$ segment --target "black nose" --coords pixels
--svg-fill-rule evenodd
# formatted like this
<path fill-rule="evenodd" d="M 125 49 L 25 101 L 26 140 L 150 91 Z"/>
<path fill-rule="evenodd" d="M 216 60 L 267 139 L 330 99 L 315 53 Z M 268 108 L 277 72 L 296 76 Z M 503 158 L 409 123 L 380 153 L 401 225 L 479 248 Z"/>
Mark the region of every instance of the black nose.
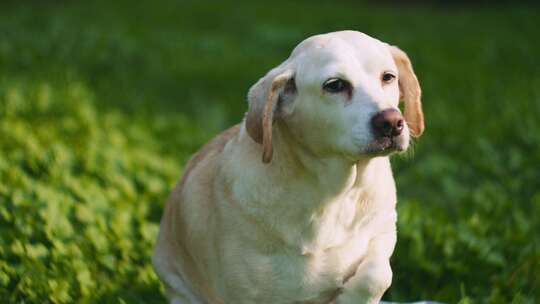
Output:
<path fill-rule="evenodd" d="M 393 137 L 398 136 L 402 133 L 405 123 L 403 117 L 400 112 L 394 109 L 387 109 L 378 113 L 373 116 L 371 122 L 373 130 L 376 136 L 381 137 Z"/>

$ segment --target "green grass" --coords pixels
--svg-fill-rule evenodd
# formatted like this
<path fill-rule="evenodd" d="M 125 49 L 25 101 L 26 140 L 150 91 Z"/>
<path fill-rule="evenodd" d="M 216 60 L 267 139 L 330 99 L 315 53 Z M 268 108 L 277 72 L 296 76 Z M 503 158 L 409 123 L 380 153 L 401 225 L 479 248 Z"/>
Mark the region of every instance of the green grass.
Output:
<path fill-rule="evenodd" d="M 312 34 L 342 29 L 356 29 L 399 46 L 410 54 L 423 88 L 427 131 L 415 146 L 413 156 L 393 159 L 399 192 L 399 239 L 393 258 L 394 282 L 384 299 L 403 301 L 429 299 L 452 303 L 537 303 L 540 299 L 540 71 L 539 7 L 512 6 L 492 8 L 472 7 L 369 6 L 352 1 L 294 2 L 278 0 L 266 3 L 252 1 L 232 2 L 160 1 L 155 3 L 130 1 L 55 1 L 1 2 L 0 7 L 0 300 L 11 303 L 164 303 L 163 290 L 151 268 L 150 257 L 165 199 L 190 154 L 218 131 L 241 120 L 246 107 L 245 95 L 250 85 L 285 58 L 298 42 Z"/>

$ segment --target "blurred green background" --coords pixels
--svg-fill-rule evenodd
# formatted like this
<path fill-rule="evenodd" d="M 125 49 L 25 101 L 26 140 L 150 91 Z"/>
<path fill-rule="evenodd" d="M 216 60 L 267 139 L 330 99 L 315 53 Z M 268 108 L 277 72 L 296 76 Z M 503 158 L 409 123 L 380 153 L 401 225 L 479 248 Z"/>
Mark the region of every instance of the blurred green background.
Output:
<path fill-rule="evenodd" d="M 452 303 L 539 303 L 540 295 L 540 8 L 528 5 L 392 5 L 380 6 L 359 1 L 153 1 L 95 1 L 6 1 L 0 3 L 0 300 L 4 303 L 164 303 L 163 290 L 151 268 L 150 257 L 166 197 L 182 171 L 187 158 L 216 133 L 241 120 L 247 105 L 245 98 L 249 86 L 285 58 L 296 44 L 310 35 L 342 29 L 355 29 L 401 47 L 410 55 L 423 88 L 427 130 L 411 155 L 392 159 L 399 192 L 399 238 L 393 258 L 394 282 L 384 299 L 399 301 L 429 299 Z"/>

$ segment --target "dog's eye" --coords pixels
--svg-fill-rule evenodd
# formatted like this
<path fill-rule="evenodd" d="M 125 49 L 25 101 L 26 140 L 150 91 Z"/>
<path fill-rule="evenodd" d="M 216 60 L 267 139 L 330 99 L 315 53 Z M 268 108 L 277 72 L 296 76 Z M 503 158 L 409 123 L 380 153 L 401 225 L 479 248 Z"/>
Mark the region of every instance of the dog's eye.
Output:
<path fill-rule="evenodd" d="M 331 93 L 339 93 L 345 91 L 349 91 L 351 86 L 350 87 L 350 83 L 342 79 L 336 78 L 331 78 L 326 81 L 323 85 L 323 90 L 324 90 Z"/>
<path fill-rule="evenodd" d="M 389 72 L 384 72 L 382 75 L 381 79 L 383 83 L 384 84 L 388 84 L 394 81 L 396 77 L 395 75 Z"/>

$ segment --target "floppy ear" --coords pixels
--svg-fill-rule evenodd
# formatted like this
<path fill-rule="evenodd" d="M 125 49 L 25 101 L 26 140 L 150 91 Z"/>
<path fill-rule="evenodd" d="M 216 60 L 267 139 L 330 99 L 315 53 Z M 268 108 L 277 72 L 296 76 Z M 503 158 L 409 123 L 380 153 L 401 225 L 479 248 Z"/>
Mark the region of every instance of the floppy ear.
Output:
<path fill-rule="evenodd" d="M 272 141 L 272 125 L 275 118 L 275 112 L 283 113 L 280 108 L 285 106 L 281 103 L 288 102 L 296 92 L 296 87 L 294 81 L 294 72 L 290 69 L 283 69 L 279 67 L 272 70 L 264 77 L 251 87 L 248 94 L 249 108 L 246 118 L 245 124 L 248 133 L 253 140 L 263 146 L 263 154 L 262 161 L 267 164 L 271 161 L 273 152 Z"/>
<path fill-rule="evenodd" d="M 418 137 L 424 132 L 424 121 L 421 102 L 421 89 L 417 78 L 413 70 L 411 62 L 405 52 L 404 52 L 395 46 L 389 46 L 390 51 L 397 67 L 399 75 L 398 74 L 400 93 L 400 100 L 403 100 L 405 105 L 404 112 L 405 119 L 411 131 L 411 135 L 414 137 Z"/>

